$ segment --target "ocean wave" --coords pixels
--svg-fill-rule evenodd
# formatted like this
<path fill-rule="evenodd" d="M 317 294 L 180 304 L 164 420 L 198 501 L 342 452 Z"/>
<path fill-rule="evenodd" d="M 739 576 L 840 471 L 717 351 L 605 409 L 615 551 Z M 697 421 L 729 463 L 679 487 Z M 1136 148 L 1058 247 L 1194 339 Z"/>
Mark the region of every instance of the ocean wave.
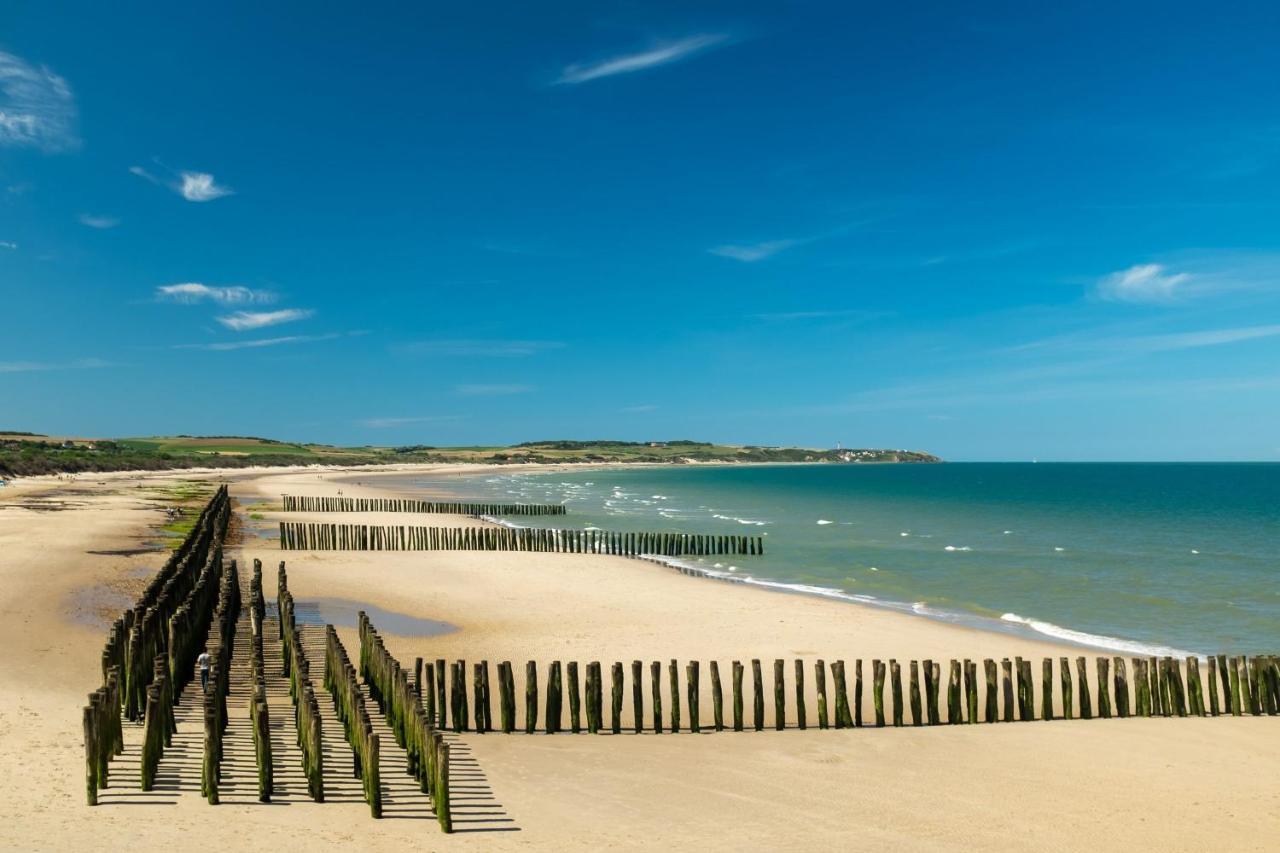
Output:
<path fill-rule="evenodd" d="M 1150 656 L 1164 656 L 1185 657 L 1193 653 L 1187 651 L 1165 646 L 1134 641 L 1103 635 L 1098 635 L 1063 627 L 1049 622 L 1027 618 L 1014 613 L 1005 613 L 1000 617 L 1001 621 L 1025 626 L 1041 634 L 1077 644 L 1103 649 Z"/>
<path fill-rule="evenodd" d="M 972 548 L 968 546 L 960 546 L 946 545 L 943 550 L 950 552 L 967 552 L 972 550 Z"/>
<path fill-rule="evenodd" d="M 742 518 L 718 514 L 714 514 L 713 518 L 722 520 L 733 521 L 743 525 L 764 526 L 770 522 Z"/>
<path fill-rule="evenodd" d="M 824 519 L 820 519 L 815 523 L 818 525 L 829 525 L 835 523 L 831 521 Z"/>

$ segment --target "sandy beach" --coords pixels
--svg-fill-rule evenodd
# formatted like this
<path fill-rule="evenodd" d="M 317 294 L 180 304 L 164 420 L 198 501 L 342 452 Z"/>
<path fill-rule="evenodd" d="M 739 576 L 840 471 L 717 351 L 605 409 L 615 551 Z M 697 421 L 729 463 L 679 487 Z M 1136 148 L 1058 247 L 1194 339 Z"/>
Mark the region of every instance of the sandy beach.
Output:
<path fill-rule="evenodd" d="M 379 479 L 394 471 L 259 470 L 82 476 L 74 482 L 36 478 L 0 490 L 0 845 L 8 850 L 157 849 L 198 840 L 223 849 L 292 849 L 307 844 L 350 841 L 366 849 L 755 849 L 870 848 L 898 850 L 1130 850 L 1273 849 L 1280 830 L 1280 746 L 1274 718 L 1138 719 L 818 731 L 812 661 L 843 659 L 865 662 L 864 718 L 871 719 L 870 659 L 921 660 L 951 660 L 1024 656 L 1036 664 L 1044 657 L 1096 657 L 1096 651 L 963 628 L 880 609 L 686 576 L 658 564 L 609 556 L 488 552 L 285 552 L 250 530 L 229 554 L 243 565 L 262 559 L 269 596 L 274 597 L 276 563 L 287 560 L 291 590 L 300 603 L 334 600 L 447 623 L 457 629 L 437 637 L 404 637 L 382 629 L 390 651 L 406 664 L 416 657 L 514 662 L 519 683 L 526 660 L 536 661 L 542 678 L 550 661 L 632 661 L 702 661 L 704 726 L 711 718 L 707 662 L 761 659 L 769 686 L 773 659 L 787 659 L 788 706 L 793 702 L 792 659 L 806 661 L 809 731 L 611 736 L 462 735 L 494 806 L 486 831 L 442 835 L 432 821 L 372 820 L 361 802 L 208 805 L 191 791 L 85 806 L 79 709 L 100 679 L 99 658 L 109 615 L 124 608 L 166 556 L 159 552 L 119 554 L 146 547 L 164 514 L 143 487 L 195 478 L 230 483 L 245 529 L 273 524 L 280 493 L 380 495 Z M 370 514 L 368 523 L 477 524 L 463 517 Z M 349 650 L 359 648 L 354 629 L 338 629 Z M 110 790 L 136 791 L 136 779 L 123 777 Z"/>

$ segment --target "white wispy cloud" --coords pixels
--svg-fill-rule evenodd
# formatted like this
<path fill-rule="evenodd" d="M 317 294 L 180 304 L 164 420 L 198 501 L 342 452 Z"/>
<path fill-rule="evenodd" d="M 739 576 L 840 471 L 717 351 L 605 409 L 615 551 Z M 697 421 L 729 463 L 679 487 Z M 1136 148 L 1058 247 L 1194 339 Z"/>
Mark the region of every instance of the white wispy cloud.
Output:
<path fill-rule="evenodd" d="M 120 220 L 114 217 L 88 214 L 81 214 L 78 218 L 81 223 L 88 227 L 104 230 L 114 228 L 120 224 Z"/>
<path fill-rule="evenodd" d="M 654 404 L 642 404 L 640 405 L 636 405 L 624 407 L 618 411 L 625 413 L 643 413 L 655 411 L 660 407 Z"/>
<path fill-rule="evenodd" d="M 313 315 L 315 311 L 308 309 L 283 309 L 278 311 L 260 312 L 238 311 L 232 314 L 216 317 L 217 321 L 225 327 L 238 331 L 251 330 L 306 319 Z"/>
<path fill-rule="evenodd" d="M 12 54 L 0 50 L 0 145 L 35 147 L 49 153 L 75 149 L 80 143 L 76 130 L 77 111 L 73 95 L 65 79 L 43 66 L 38 68 Z"/>
<path fill-rule="evenodd" d="M 1259 325 L 1246 327 L 1225 328 L 1123 338 L 1109 343 L 1118 348 L 1148 353 L 1224 345 L 1280 335 L 1280 325 Z"/>
<path fill-rule="evenodd" d="M 1135 265 L 1105 276 L 1098 282 L 1096 291 L 1099 296 L 1107 300 L 1141 303 L 1165 303 L 1174 301 L 1186 285 L 1192 281 L 1192 275 L 1188 273 L 1171 273 L 1164 264 L 1152 263 Z"/>
<path fill-rule="evenodd" d="M 234 190 L 224 185 L 218 184 L 212 174 L 195 171 L 183 171 L 175 172 L 157 160 L 158 165 L 173 177 L 168 180 L 137 164 L 128 168 L 130 173 L 159 186 L 166 187 L 191 202 L 206 202 L 234 194 Z"/>
<path fill-rule="evenodd" d="M 463 384 L 455 388 L 456 393 L 463 396 L 497 396 L 529 393 L 535 390 L 534 386 L 519 384 Z"/>
<path fill-rule="evenodd" d="M 180 283 L 158 287 L 156 294 L 158 301 L 170 301 L 187 304 L 209 301 L 225 304 L 257 304 L 274 302 L 276 295 L 270 291 L 256 290 L 241 286 L 210 286 L 200 283 Z"/>
<path fill-rule="evenodd" d="M 18 244 L 14 242 L 10 241 L 0 241 L 0 248 L 12 250 L 16 250 L 18 248 Z"/>
<path fill-rule="evenodd" d="M 241 341 L 175 345 L 174 349 L 186 349 L 210 351 L 226 351 L 276 346 L 290 344 L 317 342 L 331 340 L 343 337 L 353 333 L 330 333 L 321 335 L 299 335 Z"/>
<path fill-rule="evenodd" d="M 890 316 L 889 312 L 860 309 L 817 309 L 780 312 L 767 312 L 750 315 L 756 319 L 772 322 L 781 322 L 828 319 L 839 319 L 870 320 Z"/>
<path fill-rule="evenodd" d="M 444 356 L 520 357 L 532 356 L 550 350 L 562 348 L 566 345 L 562 342 L 550 341 L 528 340 L 478 339 L 457 339 L 453 340 L 432 340 L 411 342 L 400 346 L 403 351 L 416 354 Z"/>
<path fill-rule="evenodd" d="M 216 184 L 213 174 L 183 171 L 181 175 L 180 193 L 186 200 L 194 202 L 205 202 L 233 194 L 234 191 L 227 187 Z"/>
<path fill-rule="evenodd" d="M 782 239 L 751 244 L 737 245 L 730 244 L 713 247 L 707 251 L 711 254 L 747 263 L 759 262 L 797 245 L 805 241 L 794 239 Z"/>
<path fill-rule="evenodd" d="M 687 59 L 707 49 L 726 41 L 728 37 L 724 34 L 702 34 L 657 44 L 650 49 L 635 53 L 614 56 L 599 61 L 576 63 L 566 66 L 554 83 L 558 85 L 574 85 L 621 74 L 632 73 L 673 63 Z"/>
<path fill-rule="evenodd" d="M 66 362 L 42 362 L 32 361 L 0 362 L 0 373 L 10 373 L 40 371 L 105 368 L 111 366 L 110 362 L 96 358 L 84 358 Z"/>
<path fill-rule="evenodd" d="M 425 423 L 437 423 L 463 420 L 463 416 L 455 415 L 431 415 L 429 416 L 390 417 L 378 417 L 359 420 L 358 424 L 365 427 L 378 429 L 383 428 L 390 428 Z"/>

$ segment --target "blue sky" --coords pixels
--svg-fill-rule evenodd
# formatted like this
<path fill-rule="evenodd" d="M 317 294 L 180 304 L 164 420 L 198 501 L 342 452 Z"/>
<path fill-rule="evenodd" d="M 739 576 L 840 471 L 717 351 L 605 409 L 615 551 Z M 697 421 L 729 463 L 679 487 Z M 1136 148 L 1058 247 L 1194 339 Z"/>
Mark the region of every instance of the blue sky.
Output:
<path fill-rule="evenodd" d="M 79 435 L 248 434 L 339 443 L 493 443 L 548 438 L 701 438 L 726 442 L 923 448 L 953 459 L 1280 459 L 1280 51 L 1280 13 L 1273 4 L 1085 4 L 1004 4 L 476 3 L 393 10 L 320 4 L 143 5 L 8 3 L 0 20 L 0 428 Z"/>

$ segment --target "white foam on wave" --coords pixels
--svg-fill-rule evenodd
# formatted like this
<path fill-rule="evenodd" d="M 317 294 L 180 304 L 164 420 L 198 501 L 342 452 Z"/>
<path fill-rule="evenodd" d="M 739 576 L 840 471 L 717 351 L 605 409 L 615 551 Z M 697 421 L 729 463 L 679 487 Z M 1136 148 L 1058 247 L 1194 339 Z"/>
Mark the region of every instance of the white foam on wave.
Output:
<path fill-rule="evenodd" d="M 908 537 L 910 534 L 907 532 L 901 532 L 900 535 L 902 537 Z"/>
<path fill-rule="evenodd" d="M 1058 552 L 1062 552 L 1066 550 L 1062 547 L 1054 547 L 1053 551 Z"/>
<path fill-rule="evenodd" d="M 764 521 L 748 519 L 720 514 L 713 514 L 713 518 L 721 520 L 732 521 L 745 525 L 760 526 L 764 526 L 769 523 Z"/>
<path fill-rule="evenodd" d="M 944 547 L 944 551 L 953 552 L 967 552 L 973 549 L 969 546 L 958 546 L 948 545 Z"/>
<path fill-rule="evenodd" d="M 1103 635 L 1098 635 L 1063 627 L 1049 622 L 1027 618 L 1014 613 L 1005 613 L 1000 617 L 1002 621 L 1025 626 L 1038 633 L 1085 646 L 1148 656 L 1162 656 L 1185 657 L 1193 653 L 1171 647 L 1134 641 Z"/>
<path fill-rule="evenodd" d="M 815 522 L 819 525 L 829 525 L 833 523 L 832 521 L 824 519 L 820 519 Z"/>

